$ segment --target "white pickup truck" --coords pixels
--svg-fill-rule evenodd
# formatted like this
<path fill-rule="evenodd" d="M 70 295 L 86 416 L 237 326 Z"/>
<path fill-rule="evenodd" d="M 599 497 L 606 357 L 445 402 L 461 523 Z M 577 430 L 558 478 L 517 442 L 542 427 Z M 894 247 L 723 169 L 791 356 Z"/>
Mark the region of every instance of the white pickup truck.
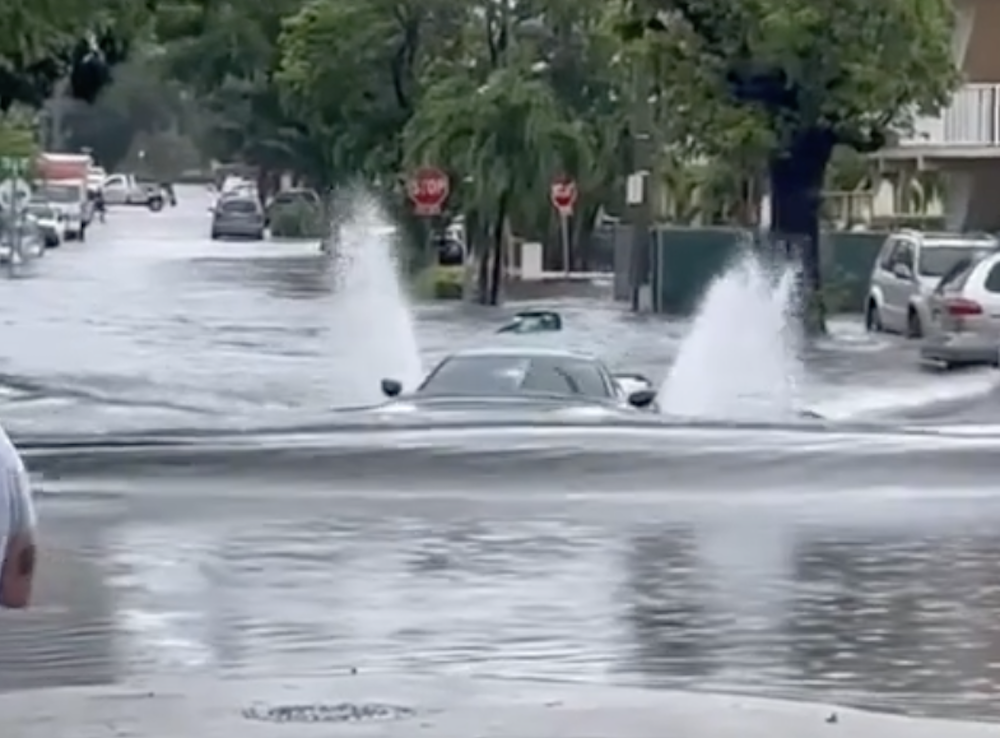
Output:
<path fill-rule="evenodd" d="M 106 178 L 101 188 L 105 204 L 110 205 L 133 205 L 144 206 L 155 212 L 163 208 L 165 200 L 163 192 L 158 185 L 140 183 L 133 175 L 123 174 L 113 174 Z"/>

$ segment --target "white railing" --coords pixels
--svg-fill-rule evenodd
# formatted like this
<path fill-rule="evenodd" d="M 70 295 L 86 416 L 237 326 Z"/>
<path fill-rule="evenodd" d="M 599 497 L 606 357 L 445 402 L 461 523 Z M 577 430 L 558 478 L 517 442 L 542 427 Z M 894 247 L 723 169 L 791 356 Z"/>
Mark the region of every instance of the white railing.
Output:
<path fill-rule="evenodd" d="M 918 118 L 912 135 L 905 136 L 899 141 L 902 147 L 916 146 L 931 147 L 1000 147 L 1000 84 L 969 84 L 961 87 L 955 94 L 949 106 L 943 110 L 939 116 Z"/>

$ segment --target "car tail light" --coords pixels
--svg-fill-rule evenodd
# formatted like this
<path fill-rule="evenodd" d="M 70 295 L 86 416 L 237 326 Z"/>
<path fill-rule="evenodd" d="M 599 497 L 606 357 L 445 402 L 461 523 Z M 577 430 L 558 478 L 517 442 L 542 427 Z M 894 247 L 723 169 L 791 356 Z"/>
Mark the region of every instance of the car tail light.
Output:
<path fill-rule="evenodd" d="M 954 317 L 962 317 L 980 315 L 984 312 L 981 305 L 975 301 L 962 298 L 952 298 L 945 301 L 945 308 L 948 314 Z"/>

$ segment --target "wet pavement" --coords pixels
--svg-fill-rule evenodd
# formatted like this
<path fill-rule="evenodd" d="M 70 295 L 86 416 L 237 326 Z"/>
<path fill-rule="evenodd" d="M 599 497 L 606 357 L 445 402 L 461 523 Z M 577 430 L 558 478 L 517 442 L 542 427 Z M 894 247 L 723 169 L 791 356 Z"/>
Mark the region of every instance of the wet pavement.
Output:
<path fill-rule="evenodd" d="M 870 339 L 846 324 L 807 355 L 803 400 L 840 424 L 783 428 L 751 424 L 623 428 L 559 423 L 364 432 L 334 428 L 330 409 L 377 401 L 378 381 L 399 360 L 397 326 L 358 321 L 339 275 L 309 244 L 211 242 L 207 237 L 207 195 L 191 190 L 165 214 L 116 209 L 85 245 L 67 245 L 18 279 L 1 282 L 3 423 L 22 442 L 39 486 L 45 553 L 37 610 L 0 616 L 0 689 L 216 678 L 321 678 L 341 674 L 479 676 L 750 693 L 870 707 L 908 714 L 997 719 L 1000 684 L 1000 497 L 992 487 L 1000 451 L 994 372 L 937 375 L 917 370 L 912 349 L 890 339 Z M 596 351 L 618 367 L 662 378 L 688 326 L 625 314 L 616 306 L 579 302 L 560 305 L 569 327 L 560 342 Z M 415 309 L 416 332 L 426 363 L 452 348 L 486 342 L 500 319 L 494 311 L 437 305 Z M 256 433 L 261 426 L 284 426 L 287 432 Z"/>

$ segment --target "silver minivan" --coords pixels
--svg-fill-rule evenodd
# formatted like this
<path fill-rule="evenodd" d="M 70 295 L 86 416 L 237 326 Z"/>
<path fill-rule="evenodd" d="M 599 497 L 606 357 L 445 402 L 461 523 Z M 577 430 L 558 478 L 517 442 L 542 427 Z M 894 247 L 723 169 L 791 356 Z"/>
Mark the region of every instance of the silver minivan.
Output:
<path fill-rule="evenodd" d="M 867 330 L 899 333 L 911 338 L 922 338 L 931 320 L 928 299 L 940 280 L 958 263 L 968 259 L 976 259 L 997 249 L 998 241 L 994 236 L 974 234 L 927 233 L 906 230 L 891 234 L 886 240 L 873 267 L 865 310 L 865 322 Z"/>

